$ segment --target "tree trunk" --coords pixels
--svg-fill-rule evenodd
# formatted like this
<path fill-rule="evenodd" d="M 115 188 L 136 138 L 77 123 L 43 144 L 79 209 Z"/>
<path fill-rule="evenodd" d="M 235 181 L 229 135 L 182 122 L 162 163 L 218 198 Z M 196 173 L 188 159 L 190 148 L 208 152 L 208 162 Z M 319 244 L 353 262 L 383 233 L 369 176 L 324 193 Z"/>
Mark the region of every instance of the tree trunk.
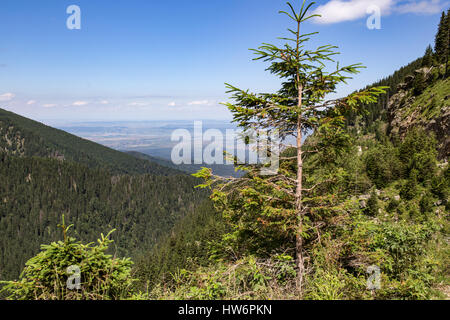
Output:
<path fill-rule="evenodd" d="M 299 77 L 297 77 L 298 83 L 298 105 L 297 130 L 297 185 L 295 199 L 295 208 L 298 220 L 297 232 L 296 237 L 296 262 L 298 270 L 297 283 L 297 288 L 301 298 L 302 297 L 303 291 L 304 264 L 303 251 L 303 239 L 301 235 L 303 230 L 302 197 L 302 170 L 303 166 L 302 151 L 302 133 L 301 129 L 302 119 L 301 115 L 302 97 L 302 87 L 299 82 Z"/>

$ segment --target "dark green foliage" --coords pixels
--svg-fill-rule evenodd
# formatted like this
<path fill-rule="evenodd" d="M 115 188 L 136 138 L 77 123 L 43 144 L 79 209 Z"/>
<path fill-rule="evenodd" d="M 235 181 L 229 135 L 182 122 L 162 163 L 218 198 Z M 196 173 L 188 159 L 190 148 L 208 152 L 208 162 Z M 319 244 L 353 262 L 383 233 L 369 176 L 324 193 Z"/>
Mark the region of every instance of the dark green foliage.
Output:
<path fill-rule="evenodd" d="M 404 183 L 400 191 L 400 195 L 403 199 L 407 200 L 411 200 L 415 198 L 418 194 L 418 180 L 417 182 L 418 171 L 414 169 L 410 172 L 408 180 Z"/>
<path fill-rule="evenodd" d="M 400 157 L 403 162 L 407 163 L 411 159 L 413 155 L 419 153 L 423 151 L 426 152 L 431 152 L 435 153 L 435 143 L 431 136 L 422 129 L 412 129 L 408 134 L 403 141 L 400 147 Z"/>
<path fill-rule="evenodd" d="M 390 144 L 385 145 L 378 145 L 367 152 L 364 156 L 365 167 L 367 175 L 370 179 L 378 188 L 382 188 L 386 186 L 391 182 L 401 177 L 403 170 L 403 165 L 399 158 L 397 150 Z"/>
<path fill-rule="evenodd" d="M 427 86 L 425 77 L 423 73 L 421 72 L 417 73 L 416 72 L 413 84 L 413 91 L 414 95 L 418 96 L 419 95 L 425 90 L 426 86 Z"/>
<path fill-rule="evenodd" d="M 449 44 L 450 34 L 450 15 L 448 10 L 446 15 L 445 12 L 442 12 L 441 18 L 439 23 L 438 30 L 435 37 L 435 51 L 437 60 L 441 63 L 446 63 L 448 60 L 449 50 L 450 42 Z"/>
<path fill-rule="evenodd" d="M 172 228 L 178 220 L 196 208 L 206 196 L 202 191 L 193 189 L 198 182 L 195 178 L 184 174 L 165 176 L 146 175 L 134 176 L 115 176 L 103 169 L 90 169 L 83 165 L 54 159 L 15 157 L 8 156 L 3 154 L 0 159 L 0 279 L 9 279 L 16 278 L 27 259 L 36 254 L 41 243 L 48 243 L 57 239 L 59 234 L 57 226 L 60 216 L 64 213 L 68 221 L 75 224 L 74 232 L 81 241 L 94 241 L 96 236 L 100 233 L 113 228 L 118 230 L 112 236 L 115 241 L 115 251 L 121 256 L 134 256 L 138 253 L 149 249 Z"/>
<path fill-rule="evenodd" d="M 437 155 L 436 146 L 436 141 L 433 134 L 426 132 L 422 129 L 411 129 L 408 133 L 399 148 L 400 158 L 404 164 L 406 169 L 406 175 L 411 177 L 411 171 L 416 169 L 417 179 L 418 181 L 423 182 L 429 180 L 435 176 L 437 167 L 436 166 L 436 159 Z"/>
<path fill-rule="evenodd" d="M 433 60 L 433 51 L 431 47 L 432 46 L 428 46 L 423 57 L 422 58 L 421 66 L 424 67 L 428 67 L 432 66 L 434 61 Z"/>
<path fill-rule="evenodd" d="M 379 208 L 378 201 L 378 197 L 376 191 L 376 189 L 372 189 L 370 196 L 367 202 L 367 206 L 365 209 L 365 213 L 370 216 L 376 216 L 378 213 Z"/>
<path fill-rule="evenodd" d="M 429 224 L 423 225 L 408 225 L 407 223 L 391 224 L 385 223 L 382 224 L 378 234 L 374 235 L 374 241 L 372 245 L 372 249 L 378 248 L 387 250 L 390 262 L 385 264 L 385 270 L 396 279 L 401 280 L 407 276 L 406 270 L 411 268 L 415 264 L 419 257 L 425 253 L 425 245 L 436 230 L 434 226 Z"/>
<path fill-rule="evenodd" d="M 431 187 L 431 191 L 435 197 L 436 197 L 441 200 L 446 201 L 447 201 L 448 197 L 449 197 L 450 183 L 449 167 L 447 167 L 447 169 L 443 172 L 437 175 L 432 178 L 430 183 Z"/>
<path fill-rule="evenodd" d="M 422 195 L 422 197 L 419 203 L 420 208 L 420 212 L 425 215 L 432 212 L 434 200 L 430 192 L 427 192 Z"/>
<path fill-rule="evenodd" d="M 386 209 L 386 211 L 390 213 L 394 213 L 396 209 L 397 209 L 400 203 L 401 202 L 395 199 L 390 199 L 388 203 Z"/>
<path fill-rule="evenodd" d="M 209 200 L 205 200 L 195 211 L 188 214 L 183 218 L 177 222 L 171 232 L 164 236 L 152 250 L 142 253 L 136 260 L 136 274 L 140 280 L 140 287 L 144 289 L 147 285 L 151 287 L 163 280 L 166 284 L 172 280 L 171 274 L 175 273 L 180 269 L 190 270 L 200 266 L 205 266 L 209 264 L 209 256 L 210 242 L 214 241 L 221 237 L 225 230 L 225 225 L 220 213 L 213 209 L 212 204 Z"/>

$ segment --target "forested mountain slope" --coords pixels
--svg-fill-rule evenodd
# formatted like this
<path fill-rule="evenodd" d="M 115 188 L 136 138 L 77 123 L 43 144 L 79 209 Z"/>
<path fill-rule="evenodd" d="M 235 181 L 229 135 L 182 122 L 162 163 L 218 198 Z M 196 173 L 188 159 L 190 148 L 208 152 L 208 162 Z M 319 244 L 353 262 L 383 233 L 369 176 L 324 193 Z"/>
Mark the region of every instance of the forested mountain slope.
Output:
<path fill-rule="evenodd" d="M 400 139 L 404 138 L 409 129 L 416 127 L 424 128 L 428 132 L 433 133 L 437 139 L 438 143 L 439 159 L 449 158 L 450 152 L 450 139 L 448 133 L 450 129 L 450 79 L 444 76 L 445 72 L 445 65 L 437 63 L 426 63 L 427 56 L 425 56 L 416 60 L 373 85 L 388 85 L 387 93 L 381 96 L 379 101 L 367 106 L 364 113 L 358 115 L 354 114 L 349 115 L 347 122 L 350 127 L 356 127 L 363 130 L 363 133 L 375 133 L 376 129 L 380 123 L 385 123 L 388 133 Z"/>
<path fill-rule="evenodd" d="M 67 224 L 74 224 L 74 234 L 83 241 L 94 241 L 101 232 L 106 233 L 112 229 L 117 229 L 112 236 L 115 241 L 115 254 L 134 257 L 140 252 L 151 249 L 161 237 L 169 232 L 178 220 L 189 214 L 193 214 L 205 199 L 206 193 L 194 188 L 199 180 L 178 170 L 164 166 L 117 151 L 83 139 L 4 110 L 0 111 L 0 279 L 11 279 L 17 277 L 28 259 L 38 252 L 40 244 L 61 239 L 61 230 L 58 226 L 64 213 Z"/>
<path fill-rule="evenodd" d="M 102 167 L 114 173 L 123 174 L 138 174 L 147 173 L 161 175 L 179 174 L 179 171 L 154 163 L 134 157 L 128 154 L 111 149 L 101 145 L 78 137 L 61 130 L 50 127 L 36 121 L 26 118 L 0 108 L 0 151 L 5 152 L 12 155 L 30 157 L 32 156 L 49 157 L 61 160 L 73 161 L 84 164 L 91 168 Z"/>
<path fill-rule="evenodd" d="M 216 174 L 223 176 L 228 176 L 239 177 L 243 175 L 243 171 L 236 171 L 234 165 L 220 164 L 208 164 L 210 165 L 202 164 L 194 164 L 192 158 L 192 164 L 181 164 L 177 165 L 168 160 L 162 158 L 156 157 L 151 156 L 140 152 L 132 151 L 125 152 L 139 159 L 147 160 L 165 167 L 176 169 L 187 173 L 192 174 L 196 172 L 205 166 L 212 168 Z"/>
<path fill-rule="evenodd" d="M 364 89 L 377 86 L 387 86 L 386 93 L 379 96 L 377 102 L 369 104 L 364 108 L 366 112 L 360 116 L 361 125 L 366 128 L 369 129 L 372 124 L 377 120 L 387 120 L 387 114 L 386 114 L 389 98 L 397 92 L 399 84 L 404 81 L 405 77 L 413 73 L 415 69 L 419 69 L 423 58 L 419 58 L 396 70 L 390 75 L 368 86 Z M 355 124 L 357 113 L 351 113 L 347 118 L 348 123 Z"/>
<path fill-rule="evenodd" d="M 147 175 L 132 176 L 126 175 L 116 176 L 103 169 L 92 169 L 77 163 L 59 161 L 54 159 L 18 157 L 2 154 L 0 161 L 0 279 L 17 277 L 25 262 L 37 252 L 41 243 L 47 243 L 61 238 L 61 231 L 58 225 L 61 221 L 61 217 L 64 213 L 67 223 L 75 224 L 75 234 L 84 241 L 94 241 L 101 232 L 106 233 L 114 228 L 118 230 L 113 235 L 118 256 L 134 256 L 138 251 L 150 249 L 162 235 L 166 234 L 181 217 L 194 210 L 205 198 L 200 190 L 194 190 L 194 186 L 198 183 L 196 179 L 187 175 L 173 175 L 169 176 Z"/>

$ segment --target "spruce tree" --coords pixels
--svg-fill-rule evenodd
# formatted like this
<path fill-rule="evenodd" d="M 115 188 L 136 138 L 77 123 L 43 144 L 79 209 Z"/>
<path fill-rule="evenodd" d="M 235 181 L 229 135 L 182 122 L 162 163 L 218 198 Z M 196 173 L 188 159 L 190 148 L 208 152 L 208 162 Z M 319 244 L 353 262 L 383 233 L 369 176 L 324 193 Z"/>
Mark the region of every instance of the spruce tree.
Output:
<path fill-rule="evenodd" d="M 445 15 L 445 12 L 442 13 L 439 24 L 437 33 L 435 37 L 435 50 L 436 60 L 440 63 L 445 63 L 445 76 L 447 76 L 448 70 L 447 63 L 448 65 L 448 59 L 450 52 L 450 17 L 449 19 L 450 12 L 450 8 Z"/>
<path fill-rule="evenodd" d="M 279 46 L 265 43 L 254 51 L 257 60 L 261 59 L 270 64 L 267 70 L 283 80 L 280 90 L 274 93 L 252 93 L 227 84 L 228 92 L 232 94 L 233 102 L 225 104 L 233 114 L 234 121 L 245 130 L 277 130 L 280 138 L 295 137 L 296 143 L 291 150 L 291 154 L 282 153 L 280 168 L 275 175 L 261 175 L 261 165 L 244 165 L 237 167 L 247 172 L 245 177 L 228 179 L 214 175 L 210 169 L 204 168 L 195 175 L 207 181 L 200 187 L 214 187 L 212 198 L 223 212 L 226 219 L 233 224 L 237 234 L 245 236 L 253 241 L 263 239 L 259 246 L 267 246 L 269 233 L 275 245 L 283 233 L 293 238 L 297 270 L 297 288 L 301 297 L 305 270 L 304 261 L 304 240 L 310 231 L 309 218 L 313 209 L 306 201 L 311 201 L 314 190 L 334 177 L 328 177 L 313 183 L 304 175 L 303 162 L 306 155 L 322 150 L 325 161 L 333 161 L 337 156 L 336 151 L 340 146 L 345 144 L 348 137 L 343 129 L 345 121 L 344 115 L 352 110 L 356 111 L 361 104 L 374 103 L 378 95 L 384 92 L 384 87 L 373 87 L 359 92 L 355 92 L 344 98 L 326 101 L 326 95 L 335 91 L 338 84 L 346 82 L 350 75 L 358 73 L 362 65 L 356 64 L 341 67 L 333 58 L 338 53 L 335 46 L 325 45 L 312 49 L 307 47 L 308 39 L 319 32 L 302 33 L 303 23 L 317 15 L 308 15 L 308 11 L 315 2 L 308 3 L 304 0 L 298 12 L 289 2 L 289 11 L 279 11 L 293 20 L 294 28 L 288 30 L 291 36 L 281 38 L 285 43 Z M 303 146 L 304 133 L 313 131 L 317 138 L 315 145 Z M 329 72 L 330 64 L 335 66 Z"/>
<path fill-rule="evenodd" d="M 429 66 L 433 65 L 433 51 L 431 45 L 429 45 L 426 49 L 424 56 L 423 55 L 421 66 L 424 67 L 431 67 Z"/>
<path fill-rule="evenodd" d="M 413 91 L 414 95 L 418 96 L 419 95 L 425 90 L 426 86 L 426 81 L 425 76 L 423 72 L 419 72 L 415 74 L 415 75 L 413 83 Z"/>
<path fill-rule="evenodd" d="M 379 207 L 378 202 L 378 198 L 375 187 L 373 188 L 371 192 L 370 196 L 368 200 L 367 205 L 365 212 L 368 215 L 372 216 L 376 216 L 378 213 Z"/>

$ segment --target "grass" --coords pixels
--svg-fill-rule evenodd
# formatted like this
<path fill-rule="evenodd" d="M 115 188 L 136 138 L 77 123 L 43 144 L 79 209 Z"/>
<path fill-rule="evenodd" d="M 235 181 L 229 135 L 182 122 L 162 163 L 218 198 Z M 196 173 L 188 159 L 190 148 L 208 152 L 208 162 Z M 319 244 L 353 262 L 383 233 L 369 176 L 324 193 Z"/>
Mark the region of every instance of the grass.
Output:
<path fill-rule="evenodd" d="M 408 114 L 418 109 L 420 114 L 419 120 L 429 120 L 434 119 L 440 116 L 444 107 L 448 107 L 450 104 L 448 97 L 450 92 L 450 79 L 443 80 L 439 80 L 433 85 L 428 87 L 422 94 L 417 97 L 408 110 Z"/>

